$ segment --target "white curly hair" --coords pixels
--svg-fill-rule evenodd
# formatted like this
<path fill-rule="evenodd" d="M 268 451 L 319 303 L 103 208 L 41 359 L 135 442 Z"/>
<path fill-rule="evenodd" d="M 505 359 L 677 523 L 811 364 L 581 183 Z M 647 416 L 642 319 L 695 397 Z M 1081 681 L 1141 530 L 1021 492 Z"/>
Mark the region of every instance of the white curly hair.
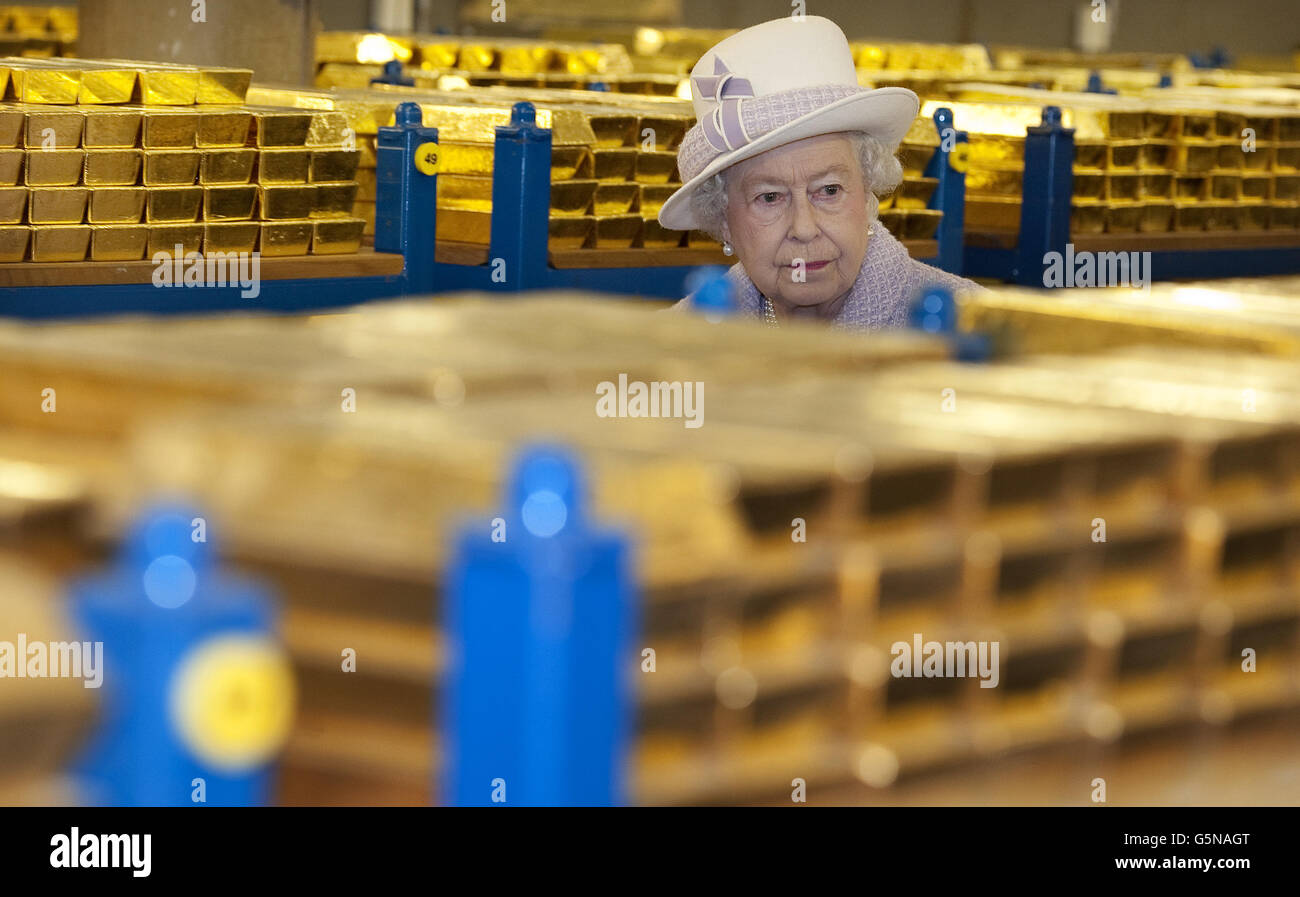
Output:
<path fill-rule="evenodd" d="M 902 164 L 885 143 L 863 131 L 844 132 L 854 145 L 868 191 L 869 219 L 875 221 L 879 205 L 878 197 L 887 195 L 898 187 L 903 177 Z M 692 211 L 701 229 L 722 243 L 727 210 L 726 169 L 705 180 L 695 191 L 690 200 Z"/>

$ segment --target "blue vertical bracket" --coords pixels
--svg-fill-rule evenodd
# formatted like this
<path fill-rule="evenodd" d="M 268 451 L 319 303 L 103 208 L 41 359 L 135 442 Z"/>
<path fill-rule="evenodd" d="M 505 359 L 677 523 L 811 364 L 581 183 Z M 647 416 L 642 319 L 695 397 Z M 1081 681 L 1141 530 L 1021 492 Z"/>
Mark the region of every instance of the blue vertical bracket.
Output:
<path fill-rule="evenodd" d="M 276 623 L 270 594 L 258 584 L 219 570 L 207 539 L 207 523 L 194 509 L 170 504 L 150 509 L 135 522 L 116 564 L 70 585 L 70 608 L 84 640 L 102 650 L 101 704 L 98 724 L 73 770 L 85 789 L 88 803 L 113 806 L 246 806 L 267 804 L 271 797 L 271 764 L 288 737 L 293 711 L 293 679 L 287 656 L 274 634 Z"/>
<path fill-rule="evenodd" d="M 463 528 L 454 544 L 445 576 L 443 598 L 450 655 L 441 708 L 445 750 L 442 791 L 445 802 L 462 806 L 612 805 L 626 802 L 626 754 L 631 724 L 635 590 L 630 570 L 628 541 L 621 534 L 597 528 L 587 517 L 585 486 L 577 460 L 565 450 L 543 446 L 527 448 L 515 463 L 504 515 Z"/>
<path fill-rule="evenodd" d="M 530 102 L 519 102 L 512 107 L 511 124 L 496 128 L 489 266 L 494 283 L 501 282 L 509 284 L 512 291 L 547 287 L 552 131 L 536 126 L 536 109 Z"/>
<path fill-rule="evenodd" d="M 1020 226 L 1013 280 L 1020 285 L 1042 286 L 1043 256 L 1050 251 L 1064 252 L 1069 239 L 1072 189 L 1072 170 L 1074 155 L 1074 129 L 1063 127 L 1061 108 L 1054 106 L 1043 108 L 1041 125 L 1027 127 Z"/>
<path fill-rule="evenodd" d="M 398 105 L 395 114 L 395 125 L 378 128 L 377 149 L 375 250 L 381 252 L 401 253 L 405 259 L 405 292 L 428 293 L 435 290 L 435 269 L 438 130 L 423 126 L 421 109 L 416 103 L 406 102 Z"/>
<path fill-rule="evenodd" d="M 938 185 L 927 207 L 943 211 L 937 234 L 939 247 L 937 267 L 954 274 L 962 273 L 964 250 L 965 167 L 970 144 L 967 132 L 955 130 L 953 113 L 948 107 L 942 107 L 935 110 L 933 117 L 940 139 L 940 146 L 927 165 L 924 176 L 938 178 Z"/>

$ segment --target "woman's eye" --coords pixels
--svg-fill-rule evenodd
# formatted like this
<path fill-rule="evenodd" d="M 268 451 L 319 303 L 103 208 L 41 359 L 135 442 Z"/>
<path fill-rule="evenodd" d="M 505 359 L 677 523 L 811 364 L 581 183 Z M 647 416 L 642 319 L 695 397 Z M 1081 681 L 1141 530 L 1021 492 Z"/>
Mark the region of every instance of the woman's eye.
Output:
<path fill-rule="evenodd" d="M 780 199 L 781 194 L 777 192 L 767 192 L 759 195 L 760 201 L 767 204 L 772 204 L 776 202 Z"/>
<path fill-rule="evenodd" d="M 831 184 L 822 188 L 824 192 L 827 196 L 834 196 L 839 194 L 842 190 L 841 185 L 835 184 Z"/>

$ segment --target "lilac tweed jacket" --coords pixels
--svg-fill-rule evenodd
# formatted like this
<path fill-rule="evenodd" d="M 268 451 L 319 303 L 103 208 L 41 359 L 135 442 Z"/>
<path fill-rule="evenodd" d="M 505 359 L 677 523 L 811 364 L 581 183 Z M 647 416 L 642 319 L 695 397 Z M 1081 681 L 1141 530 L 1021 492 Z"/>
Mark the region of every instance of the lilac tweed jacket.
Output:
<path fill-rule="evenodd" d="M 973 282 L 912 259 L 903 245 L 879 221 L 875 221 L 861 269 L 849 295 L 833 323 L 835 327 L 852 330 L 877 330 L 907 326 L 910 303 L 922 289 L 935 285 L 954 291 L 981 291 L 985 289 Z M 735 286 L 739 314 L 762 317 L 763 313 L 763 297 L 739 263 L 727 271 L 727 276 Z M 691 296 L 673 305 L 674 310 L 689 308 Z"/>

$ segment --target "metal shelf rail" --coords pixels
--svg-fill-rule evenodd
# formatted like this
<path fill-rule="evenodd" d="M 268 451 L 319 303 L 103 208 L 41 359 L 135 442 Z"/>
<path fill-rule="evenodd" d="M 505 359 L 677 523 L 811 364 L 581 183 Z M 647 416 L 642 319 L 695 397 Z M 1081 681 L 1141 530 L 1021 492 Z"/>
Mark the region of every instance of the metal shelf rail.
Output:
<path fill-rule="evenodd" d="M 1027 286 L 1043 286 L 1044 254 L 1054 251 L 1065 257 L 1071 242 L 1075 252 L 1151 251 L 1150 280 L 1168 280 L 1270 275 L 1300 272 L 1300 235 L 1293 231 L 1225 232 L 1213 234 L 1170 233 L 1123 235 L 1104 234 L 1070 237 L 1074 129 L 1062 126 L 1060 107 L 1043 107 L 1041 124 L 1026 128 L 1022 206 L 1018 234 L 965 234 L 963 275 L 999 279 Z M 1014 245 L 999 237 L 1014 236 Z"/>

